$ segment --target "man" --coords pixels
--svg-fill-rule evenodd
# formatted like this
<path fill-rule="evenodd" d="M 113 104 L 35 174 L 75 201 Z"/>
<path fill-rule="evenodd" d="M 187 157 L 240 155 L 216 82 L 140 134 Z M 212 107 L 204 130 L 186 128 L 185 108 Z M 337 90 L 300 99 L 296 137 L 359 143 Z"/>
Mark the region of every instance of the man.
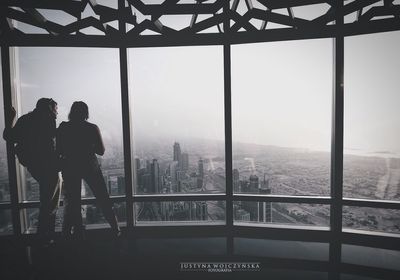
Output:
<path fill-rule="evenodd" d="M 33 178 L 39 183 L 40 199 L 39 220 L 37 233 L 45 241 L 49 241 L 55 229 L 55 214 L 58 203 L 59 196 L 58 177 L 58 162 L 55 150 L 56 123 L 57 113 L 57 103 L 53 100 L 49 98 L 41 98 L 38 101 L 34 110 L 20 117 L 13 127 L 16 114 L 14 107 L 9 111 L 10 117 L 3 133 L 3 138 L 8 142 L 15 144 L 14 150 L 19 160 L 20 164 L 25 165 Z"/>

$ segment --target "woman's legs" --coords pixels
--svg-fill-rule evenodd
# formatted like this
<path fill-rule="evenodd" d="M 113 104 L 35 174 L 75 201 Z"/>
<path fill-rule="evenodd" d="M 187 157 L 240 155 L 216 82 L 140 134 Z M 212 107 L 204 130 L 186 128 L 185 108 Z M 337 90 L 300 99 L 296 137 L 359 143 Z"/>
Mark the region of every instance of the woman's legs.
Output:
<path fill-rule="evenodd" d="M 116 216 L 113 210 L 113 206 L 108 193 L 106 184 L 101 170 L 98 166 L 92 170 L 84 175 L 83 178 L 87 183 L 91 189 L 96 198 L 97 205 L 102 211 L 106 219 L 109 223 L 112 229 L 116 234 L 120 234 L 120 228 L 119 228 Z"/>
<path fill-rule="evenodd" d="M 71 231 L 73 227 L 74 235 L 83 235 L 83 225 L 81 211 L 81 179 L 79 176 L 65 172 L 63 173 L 64 183 L 64 214 L 63 227 L 62 231 L 64 236 L 68 237 L 72 235 Z"/>

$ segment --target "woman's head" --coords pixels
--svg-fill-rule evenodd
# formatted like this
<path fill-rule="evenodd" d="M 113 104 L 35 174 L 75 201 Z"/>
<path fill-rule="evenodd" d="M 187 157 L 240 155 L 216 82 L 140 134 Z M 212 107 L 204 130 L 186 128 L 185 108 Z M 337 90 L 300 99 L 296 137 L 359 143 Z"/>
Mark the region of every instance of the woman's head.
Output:
<path fill-rule="evenodd" d="M 68 116 L 69 120 L 72 121 L 83 121 L 88 119 L 89 117 L 88 107 L 87 104 L 81 101 L 77 101 L 72 104 L 70 112 Z"/>

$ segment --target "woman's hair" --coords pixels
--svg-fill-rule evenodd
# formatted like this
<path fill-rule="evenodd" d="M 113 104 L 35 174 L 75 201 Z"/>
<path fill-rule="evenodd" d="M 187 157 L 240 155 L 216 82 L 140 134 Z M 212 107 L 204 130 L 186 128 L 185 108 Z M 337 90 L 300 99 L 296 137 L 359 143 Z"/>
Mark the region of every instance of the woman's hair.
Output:
<path fill-rule="evenodd" d="M 68 116 L 68 119 L 71 121 L 83 121 L 88 119 L 89 117 L 88 107 L 87 104 L 81 101 L 77 101 L 72 104 L 70 112 Z"/>

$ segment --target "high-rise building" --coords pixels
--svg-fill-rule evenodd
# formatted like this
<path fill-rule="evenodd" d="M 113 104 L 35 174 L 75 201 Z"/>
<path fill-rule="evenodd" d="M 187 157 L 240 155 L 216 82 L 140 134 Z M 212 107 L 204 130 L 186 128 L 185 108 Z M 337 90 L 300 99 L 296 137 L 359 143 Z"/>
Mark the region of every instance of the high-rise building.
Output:
<path fill-rule="evenodd" d="M 144 191 L 144 181 L 143 176 L 148 173 L 147 172 L 146 168 L 142 168 L 138 170 L 136 176 L 137 187 L 137 191 L 140 192 Z"/>
<path fill-rule="evenodd" d="M 141 163 L 140 158 L 135 158 L 135 160 L 136 170 L 140 170 L 141 167 Z"/>
<path fill-rule="evenodd" d="M 249 181 L 250 180 L 249 188 L 248 192 L 254 193 L 258 193 L 259 185 L 259 180 L 258 176 L 253 174 L 254 175 L 250 175 Z"/>
<path fill-rule="evenodd" d="M 169 173 L 171 180 L 172 188 L 175 189 L 175 187 L 178 182 L 177 174 L 178 168 L 178 163 L 177 161 L 173 161 L 169 166 Z"/>
<path fill-rule="evenodd" d="M 263 222 L 265 223 L 272 222 L 272 206 L 271 202 L 259 202 L 258 204 L 258 208 L 259 212 L 258 219 L 259 222 Z M 261 186 L 259 192 L 261 194 L 271 194 L 271 189 L 269 186 L 269 179 L 266 179 L 266 174 L 264 174 L 264 179 L 261 184 Z"/>
<path fill-rule="evenodd" d="M 152 188 L 151 179 L 151 175 L 148 173 L 146 173 L 142 175 L 143 191 L 146 193 L 154 193 L 154 190 Z"/>
<path fill-rule="evenodd" d="M 178 162 L 178 165 L 180 165 L 181 157 L 181 151 L 180 144 L 177 142 L 175 142 L 173 146 L 173 160 Z"/>
<path fill-rule="evenodd" d="M 185 152 L 184 151 L 181 155 L 181 169 L 184 171 L 188 171 L 189 167 L 189 154 Z"/>
<path fill-rule="evenodd" d="M 125 193 L 125 177 L 121 176 L 120 175 L 117 179 L 118 190 L 118 194 L 121 195 Z"/>
<path fill-rule="evenodd" d="M 200 158 L 198 162 L 198 173 L 200 178 L 203 179 L 204 177 L 204 164 L 203 159 Z"/>
<path fill-rule="evenodd" d="M 253 174 L 254 175 L 250 175 L 249 182 L 248 181 L 244 181 L 240 183 L 243 192 L 254 193 L 258 193 L 259 191 L 259 180 L 258 176 Z M 258 221 L 259 219 L 259 207 L 258 202 L 248 201 L 243 201 L 242 203 L 243 209 L 249 213 L 250 215 L 250 220 L 253 221 Z"/>
<path fill-rule="evenodd" d="M 155 193 L 160 193 L 161 188 L 160 183 L 159 165 L 157 161 L 157 159 L 153 159 L 153 161 L 151 164 L 151 184 L 152 192 Z"/>
<path fill-rule="evenodd" d="M 207 207 L 207 203 L 203 201 L 201 202 L 196 202 L 196 215 L 197 220 L 201 220 L 203 221 L 207 220 L 207 214 L 208 216 Z"/>
<path fill-rule="evenodd" d="M 203 187 L 203 181 L 204 183 L 203 178 L 199 177 L 198 176 L 197 180 L 196 184 L 197 182 L 197 188 L 200 189 Z"/>
<path fill-rule="evenodd" d="M 239 172 L 238 169 L 234 169 L 233 172 L 233 186 L 234 192 L 241 192 L 239 176 Z"/>
<path fill-rule="evenodd" d="M 147 173 L 151 173 L 151 161 L 150 160 L 146 160 L 146 169 Z"/>

